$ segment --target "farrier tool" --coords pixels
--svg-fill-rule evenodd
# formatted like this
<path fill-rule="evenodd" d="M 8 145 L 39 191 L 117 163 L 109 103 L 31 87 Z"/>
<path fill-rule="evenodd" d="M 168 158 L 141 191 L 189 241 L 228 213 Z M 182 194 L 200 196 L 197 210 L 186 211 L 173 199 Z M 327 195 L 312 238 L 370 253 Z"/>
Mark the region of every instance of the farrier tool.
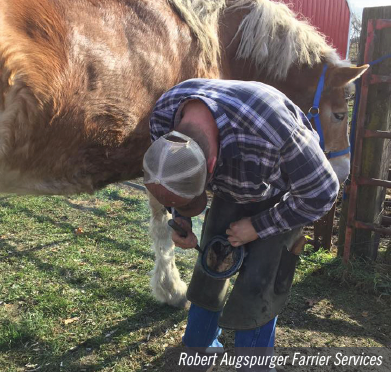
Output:
<path fill-rule="evenodd" d="M 206 274 L 216 279 L 226 279 L 232 276 L 238 272 L 243 263 L 246 253 L 243 245 L 238 247 L 233 247 L 228 241 L 227 236 L 217 235 L 210 240 L 205 246 L 204 250 L 201 249 L 198 244 L 195 248 L 200 252 L 201 258 L 201 266 Z M 168 225 L 172 228 L 182 237 L 187 237 L 187 231 L 182 228 L 182 227 L 172 219 L 168 221 Z"/>

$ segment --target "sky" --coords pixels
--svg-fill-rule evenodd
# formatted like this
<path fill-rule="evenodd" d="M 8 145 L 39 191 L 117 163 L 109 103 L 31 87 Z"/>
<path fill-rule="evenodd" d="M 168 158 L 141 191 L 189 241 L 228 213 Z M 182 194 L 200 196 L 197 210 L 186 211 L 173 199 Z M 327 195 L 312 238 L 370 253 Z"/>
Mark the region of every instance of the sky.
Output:
<path fill-rule="evenodd" d="M 349 0 L 349 2 L 354 9 L 354 11 L 360 10 L 358 11 L 362 12 L 363 7 L 376 6 L 387 6 L 391 5 L 391 0 Z"/>

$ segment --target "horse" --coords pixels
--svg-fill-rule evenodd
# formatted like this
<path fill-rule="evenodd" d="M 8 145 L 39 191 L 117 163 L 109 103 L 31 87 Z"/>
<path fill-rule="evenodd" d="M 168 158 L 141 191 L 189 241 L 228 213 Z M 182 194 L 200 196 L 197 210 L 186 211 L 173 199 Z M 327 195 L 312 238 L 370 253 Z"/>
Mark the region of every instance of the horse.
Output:
<path fill-rule="evenodd" d="M 339 153 L 348 147 L 345 87 L 365 71 L 367 66 L 356 68 L 340 58 L 335 51 L 313 27 L 297 19 L 287 6 L 266 0 L 0 0 L 0 192 L 7 193 L 40 195 L 60 195 L 86 192 L 91 193 L 111 183 L 132 179 L 142 175 L 142 158 L 150 143 L 148 120 L 155 103 L 163 93 L 181 81 L 195 77 L 262 81 L 281 90 L 306 112 L 311 108 L 321 123 L 325 153 Z M 165 209 L 150 196 L 151 219 L 150 230 L 157 259 L 151 280 L 153 294 L 159 300 L 175 306 L 184 306 L 186 286 L 181 280 L 175 264 L 174 249 L 167 224 L 168 215 Z M 345 153 L 329 160 L 342 181 L 349 172 L 349 154 Z M 312 103 L 320 78 L 324 84 L 318 108 Z"/>

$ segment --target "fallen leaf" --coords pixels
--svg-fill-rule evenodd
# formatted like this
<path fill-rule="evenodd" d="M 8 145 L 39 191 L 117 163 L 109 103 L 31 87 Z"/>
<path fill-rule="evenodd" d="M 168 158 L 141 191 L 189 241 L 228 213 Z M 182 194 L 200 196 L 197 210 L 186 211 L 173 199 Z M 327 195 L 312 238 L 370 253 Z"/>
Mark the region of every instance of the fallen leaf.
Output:
<path fill-rule="evenodd" d="M 123 275 L 119 277 L 118 276 L 118 280 L 121 280 L 129 278 L 131 276 L 128 274 L 124 275 Z"/>
<path fill-rule="evenodd" d="M 29 363 L 25 365 L 26 368 L 31 370 L 32 369 L 36 369 L 38 366 L 38 364 L 33 364 Z"/>
<path fill-rule="evenodd" d="M 78 319 L 79 321 L 79 317 L 75 317 L 73 318 L 65 319 L 64 322 L 65 326 L 66 325 L 76 322 Z"/>
<path fill-rule="evenodd" d="M 364 317 L 368 317 L 369 313 L 367 311 L 363 311 L 365 312 L 362 312 L 362 316 Z"/>
<path fill-rule="evenodd" d="M 74 231 L 77 236 L 78 234 L 78 236 L 83 234 L 84 232 L 84 230 L 80 227 L 79 227 L 74 230 Z"/>

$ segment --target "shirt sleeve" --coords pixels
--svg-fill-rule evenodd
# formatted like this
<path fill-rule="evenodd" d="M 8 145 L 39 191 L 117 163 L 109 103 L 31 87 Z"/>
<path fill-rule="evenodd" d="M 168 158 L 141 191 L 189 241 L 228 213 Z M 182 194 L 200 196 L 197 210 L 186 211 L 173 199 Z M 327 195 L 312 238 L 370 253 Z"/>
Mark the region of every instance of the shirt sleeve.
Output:
<path fill-rule="evenodd" d="M 270 236 L 285 232 L 294 228 L 306 225 L 322 217 L 331 209 L 339 191 L 339 181 L 329 162 L 320 147 L 315 136 L 307 129 L 301 126 L 296 128 L 280 150 L 279 164 L 281 175 L 287 178 L 290 185 L 290 189 L 275 206 L 252 217 L 251 221 L 259 237 L 264 239 Z"/>
<path fill-rule="evenodd" d="M 172 126 L 172 111 L 168 110 L 154 110 L 151 116 L 149 126 L 150 124 L 150 129 L 151 141 L 153 142 L 163 135 L 167 134 L 170 130 Z"/>

